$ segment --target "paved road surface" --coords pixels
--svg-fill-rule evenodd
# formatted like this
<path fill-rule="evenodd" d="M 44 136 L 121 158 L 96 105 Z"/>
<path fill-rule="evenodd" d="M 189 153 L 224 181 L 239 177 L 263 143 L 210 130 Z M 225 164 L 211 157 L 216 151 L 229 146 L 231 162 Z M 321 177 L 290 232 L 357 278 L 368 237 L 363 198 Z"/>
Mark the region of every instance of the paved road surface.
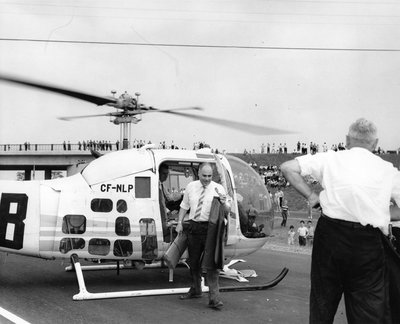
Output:
<path fill-rule="evenodd" d="M 79 292 L 75 274 L 62 271 L 66 265 L 59 261 L 49 261 L 12 255 L 8 256 L 0 271 L 0 306 L 30 323 L 174 323 L 182 322 L 199 323 L 308 323 L 308 307 L 310 256 L 306 255 L 263 249 L 246 258 L 247 262 L 236 265 L 237 269 L 255 269 L 258 274 L 258 278 L 251 278 L 251 284 L 263 284 L 274 278 L 284 266 L 291 269 L 285 279 L 277 286 L 269 290 L 261 291 L 246 291 L 221 293 L 225 306 L 221 312 L 206 308 L 207 298 L 179 301 L 177 295 L 85 301 L 73 301 L 72 296 Z M 175 272 L 174 283 L 168 283 L 168 269 L 122 270 L 118 277 L 115 271 L 91 271 L 84 274 L 88 290 L 92 292 L 180 287 L 187 287 L 189 283 L 188 269 L 178 268 Z M 346 323 L 341 304 L 335 323 Z M 226 279 L 221 279 L 221 286 L 241 285 L 240 283 Z M 0 318 L 0 323 L 7 322 Z"/>

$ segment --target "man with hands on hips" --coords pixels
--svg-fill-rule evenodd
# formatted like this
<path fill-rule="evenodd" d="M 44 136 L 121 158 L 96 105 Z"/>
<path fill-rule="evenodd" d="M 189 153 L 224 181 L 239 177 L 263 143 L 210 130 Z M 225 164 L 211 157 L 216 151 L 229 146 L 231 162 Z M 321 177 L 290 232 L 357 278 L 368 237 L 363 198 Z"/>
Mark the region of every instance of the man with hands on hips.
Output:
<path fill-rule="evenodd" d="M 400 174 L 399 170 L 373 153 L 378 141 L 376 125 L 361 117 L 350 125 L 346 140 L 346 149 L 338 152 L 330 151 L 313 155 L 303 155 L 282 164 L 281 169 L 285 177 L 293 187 L 307 199 L 312 207 L 321 206 L 321 213 L 315 231 L 311 267 L 310 319 L 310 323 L 333 323 L 339 302 L 344 294 L 347 319 L 349 323 L 390 323 L 388 279 L 386 279 L 387 263 L 382 233 L 388 234 L 389 223 L 397 217 L 395 208 L 389 208 L 391 198 L 400 204 Z M 323 188 L 320 194 L 316 194 L 302 177 L 310 174 L 320 182 Z"/>

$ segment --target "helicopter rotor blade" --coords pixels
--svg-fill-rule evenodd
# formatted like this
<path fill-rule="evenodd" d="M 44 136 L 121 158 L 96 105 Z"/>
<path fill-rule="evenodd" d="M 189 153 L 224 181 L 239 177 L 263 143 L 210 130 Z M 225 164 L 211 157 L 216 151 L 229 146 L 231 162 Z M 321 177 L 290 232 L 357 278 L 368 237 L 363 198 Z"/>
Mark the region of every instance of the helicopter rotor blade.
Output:
<path fill-rule="evenodd" d="M 201 107 L 195 106 L 188 107 L 184 107 L 167 109 L 160 109 L 149 106 L 150 107 L 145 106 L 140 108 L 144 109 L 142 110 L 133 112 L 134 114 L 152 112 L 171 112 L 185 110 L 196 110 L 200 111 L 205 110 Z M 131 114 L 132 114 L 132 112 L 128 112 Z"/>
<path fill-rule="evenodd" d="M 58 117 L 58 119 L 66 121 L 68 121 L 76 119 L 88 118 L 106 116 L 112 117 L 116 117 L 125 115 L 134 116 L 140 114 L 151 112 L 169 112 L 179 110 L 203 110 L 202 108 L 198 107 L 190 107 L 176 108 L 165 110 L 161 110 L 151 107 L 147 107 L 145 108 L 149 110 L 139 110 L 120 112 L 107 113 L 103 114 L 87 115 L 72 116 Z"/>
<path fill-rule="evenodd" d="M 90 118 L 95 117 L 108 116 L 112 117 L 114 116 L 118 116 L 121 114 L 117 113 L 105 113 L 107 114 L 102 114 L 88 115 L 72 116 L 58 117 L 59 120 L 69 121 L 77 119 Z"/>
<path fill-rule="evenodd" d="M 234 121 L 212 117 L 203 116 L 199 115 L 195 115 L 187 113 L 178 112 L 167 110 L 157 110 L 160 112 L 172 114 L 184 117 L 202 121 L 242 131 L 249 133 L 252 133 L 258 135 L 269 135 L 290 134 L 294 134 L 295 132 L 269 127 Z"/>
<path fill-rule="evenodd" d="M 30 87 L 47 91 L 64 95 L 85 101 L 93 103 L 99 106 L 104 105 L 110 103 L 115 103 L 118 101 L 114 98 L 100 97 L 82 92 L 71 90 L 66 89 L 37 82 L 21 79 L 0 74 L 0 81 L 3 81 Z"/>
<path fill-rule="evenodd" d="M 27 80 L 20 78 L 8 76 L 0 74 L 0 81 L 12 83 L 60 94 L 93 103 L 99 106 L 108 104 L 114 106 L 118 109 L 123 109 L 125 110 L 124 114 L 133 116 L 139 114 L 154 112 L 166 113 L 202 121 L 235 129 L 254 134 L 261 135 L 286 134 L 295 133 L 290 131 L 240 122 L 217 118 L 191 114 L 178 111 L 183 110 L 202 110 L 202 107 L 191 107 L 175 108 L 163 110 L 152 107 L 143 106 L 138 109 L 126 111 L 126 106 L 120 106 L 118 100 L 112 97 L 101 97 L 78 91 L 57 87 L 42 83 Z M 104 116 L 123 116 L 118 113 L 108 113 L 106 114 L 59 117 L 62 120 L 71 120 L 83 118 L 88 118 Z"/>

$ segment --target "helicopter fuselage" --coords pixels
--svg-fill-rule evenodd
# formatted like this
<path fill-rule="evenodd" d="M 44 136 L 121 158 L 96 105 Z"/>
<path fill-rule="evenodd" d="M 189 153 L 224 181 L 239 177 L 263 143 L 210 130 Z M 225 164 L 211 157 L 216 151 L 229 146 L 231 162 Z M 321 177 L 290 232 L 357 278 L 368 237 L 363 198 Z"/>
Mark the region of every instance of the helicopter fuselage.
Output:
<path fill-rule="evenodd" d="M 66 178 L 37 181 L 0 181 L 0 251 L 27 255 L 47 259 L 69 259 L 74 253 L 80 258 L 95 260 L 138 260 L 150 263 L 161 259 L 176 235 L 174 228 L 174 213 L 169 212 L 165 214 L 161 205 L 159 173 L 158 168 L 161 163 L 167 163 L 170 168 L 169 177 L 165 184 L 171 196 L 179 196 L 187 183 L 197 178 L 197 170 L 200 163 L 209 162 L 216 166 L 216 180 L 223 184 L 232 201 L 232 208 L 227 218 L 227 234 L 225 250 L 225 257 L 229 259 L 250 254 L 263 246 L 273 227 L 273 213 L 268 192 L 255 171 L 244 162 L 237 158 L 198 151 L 174 150 L 157 150 L 149 148 L 143 148 L 138 150 L 125 150 L 107 154 L 91 162 L 82 172 Z M 250 205 L 259 210 L 257 226 L 263 224 L 257 235 L 246 237 L 241 222 L 244 212 Z"/>

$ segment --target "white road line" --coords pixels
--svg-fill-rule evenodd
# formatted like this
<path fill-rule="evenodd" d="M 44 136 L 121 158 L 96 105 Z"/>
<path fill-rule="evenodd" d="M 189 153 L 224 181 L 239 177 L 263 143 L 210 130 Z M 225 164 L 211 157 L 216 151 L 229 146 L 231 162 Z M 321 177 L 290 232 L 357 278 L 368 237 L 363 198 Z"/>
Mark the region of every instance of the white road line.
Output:
<path fill-rule="evenodd" d="M 30 323 L 15 315 L 1 307 L 0 308 L 0 316 L 2 316 L 16 324 L 30 324 Z"/>

